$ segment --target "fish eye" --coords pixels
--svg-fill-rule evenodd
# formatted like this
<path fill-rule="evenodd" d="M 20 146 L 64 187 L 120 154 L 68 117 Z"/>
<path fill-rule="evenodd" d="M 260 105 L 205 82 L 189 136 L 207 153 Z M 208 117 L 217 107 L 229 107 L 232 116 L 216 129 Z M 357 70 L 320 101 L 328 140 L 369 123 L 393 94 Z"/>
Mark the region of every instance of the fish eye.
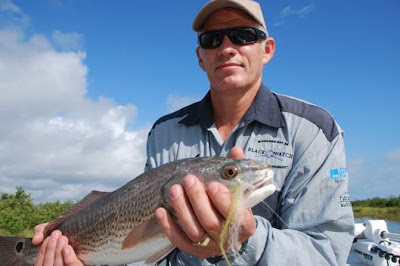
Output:
<path fill-rule="evenodd" d="M 237 176 L 238 172 L 238 170 L 236 166 L 232 165 L 225 166 L 222 172 L 222 176 L 224 179 L 228 179 L 228 180 L 232 179 Z"/>

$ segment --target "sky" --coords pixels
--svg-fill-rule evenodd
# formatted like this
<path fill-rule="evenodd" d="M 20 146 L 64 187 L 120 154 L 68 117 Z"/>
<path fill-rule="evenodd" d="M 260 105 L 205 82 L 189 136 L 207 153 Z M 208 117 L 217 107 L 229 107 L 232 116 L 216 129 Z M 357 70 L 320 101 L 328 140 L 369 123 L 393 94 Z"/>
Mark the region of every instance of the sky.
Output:
<path fill-rule="evenodd" d="M 146 155 L 145 145 L 148 132 L 152 125 L 159 117 L 202 98 L 209 88 L 206 74 L 199 68 L 196 53 L 196 35 L 191 28 L 194 17 L 207 0 L 134 1 L 122 0 L 0 0 L 0 193 L 14 193 L 19 185 L 29 193 L 35 202 L 48 202 L 80 199 L 92 190 L 112 191 L 143 172 Z M 400 18 L 400 0 L 264 0 L 260 2 L 269 32 L 276 41 L 276 53 L 263 72 L 263 83 L 273 91 L 306 100 L 327 109 L 344 130 L 349 178 L 349 190 L 352 200 L 400 195 Z"/>

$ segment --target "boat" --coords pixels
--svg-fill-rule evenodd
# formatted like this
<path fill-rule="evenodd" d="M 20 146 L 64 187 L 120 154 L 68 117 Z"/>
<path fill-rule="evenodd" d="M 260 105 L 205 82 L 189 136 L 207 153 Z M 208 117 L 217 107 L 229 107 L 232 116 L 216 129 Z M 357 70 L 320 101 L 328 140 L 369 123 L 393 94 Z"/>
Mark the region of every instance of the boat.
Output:
<path fill-rule="evenodd" d="M 369 220 L 364 223 L 355 223 L 355 237 L 347 263 L 347 265 L 356 266 L 368 265 L 379 266 L 400 266 L 400 234 L 394 233 L 390 233 L 388 230 L 386 221 L 382 220 Z"/>

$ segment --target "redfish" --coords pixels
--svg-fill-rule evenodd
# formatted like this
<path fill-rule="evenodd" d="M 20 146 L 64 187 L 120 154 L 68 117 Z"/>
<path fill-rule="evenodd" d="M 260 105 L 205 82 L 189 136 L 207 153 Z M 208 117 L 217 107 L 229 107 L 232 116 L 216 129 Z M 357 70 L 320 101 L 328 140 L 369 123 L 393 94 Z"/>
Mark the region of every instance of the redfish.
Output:
<path fill-rule="evenodd" d="M 153 214 L 157 208 L 163 206 L 173 213 L 170 201 L 169 190 L 173 184 L 180 184 L 185 175 L 192 174 L 198 177 L 206 186 L 211 182 L 218 181 L 232 189 L 240 182 L 242 189 L 240 203 L 247 208 L 256 205 L 275 190 L 272 180 L 273 172 L 270 166 L 262 162 L 246 159 L 241 160 L 219 157 L 201 157 L 182 160 L 163 165 L 140 175 L 113 192 L 105 192 L 93 191 L 63 214 L 48 224 L 44 231 L 45 236 L 49 236 L 54 229 L 60 230 L 68 239 L 70 244 L 74 249 L 79 259 L 86 265 L 118 265 L 131 263 L 144 260 L 148 263 L 157 262 L 175 248 L 158 225 Z M 33 264 L 40 246 L 33 246 L 30 238 L 0 236 L 0 265 L 9 266 Z"/>

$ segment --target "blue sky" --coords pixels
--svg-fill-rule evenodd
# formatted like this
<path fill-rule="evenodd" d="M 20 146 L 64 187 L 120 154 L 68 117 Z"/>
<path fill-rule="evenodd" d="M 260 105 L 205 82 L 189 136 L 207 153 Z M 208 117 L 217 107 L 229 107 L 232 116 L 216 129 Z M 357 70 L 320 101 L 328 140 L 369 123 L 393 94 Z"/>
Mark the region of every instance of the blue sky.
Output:
<path fill-rule="evenodd" d="M 198 10 L 206 1 L 173 0 L 169 1 L 49 0 L 0 0 L 0 99 L 0 123 L 0 192 L 11 192 L 21 185 L 29 191 L 36 201 L 77 199 L 92 189 L 110 190 L 119 186 L 143 170 L 145 152 L 144 145 L 147 132 L 156 118 L 202 97 L 208 89 L 208 80 L 198 66 L 195 54 L 196 36 L 191 29 L 191 24 Z M 323 0 L 270 0 L 260 1 L 270 34 L 276 39 L 277 47 L 275 57 L 264 69 L 264 84 L 274 91 L 300 98 L 323 107 L 333 115 L 344 130 L 350 179 L 350 193 L 353 199 L 400 195 L 400 140 L 399 136 L 400 114 L 400 1 L 396 0 L 329 1 Z M 54 187 L 62 188 L 62 192 L 54 191 Z"/>

